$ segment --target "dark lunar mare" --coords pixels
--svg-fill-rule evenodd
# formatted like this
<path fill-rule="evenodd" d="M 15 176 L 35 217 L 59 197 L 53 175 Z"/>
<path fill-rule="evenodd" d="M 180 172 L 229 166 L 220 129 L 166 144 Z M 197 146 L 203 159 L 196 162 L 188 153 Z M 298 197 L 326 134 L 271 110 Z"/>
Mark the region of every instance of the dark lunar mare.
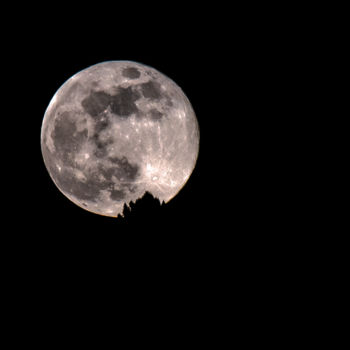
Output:
<path fill-rule="evenodd" d="M 71 119 L 71 113 L 66 111 L 56 117 L 55 122 L 55 126 L 53 131 L 51 135 L 53 140 L 56 152 L 63 163 L 69 166 L 74 165 L 74 155 L 80 148 L 87 138 L 88 134 L 87 128 L 82 131 L 78 132 L 75 122 Z"/>
<path fill-rule="evenodd" d="M 132 86 L 125 88 L 119 87 L 117 94 L 111 97 L 111 109 L 112 113 L 116 114 L 121 117 L 127 117 L 134 113 L 138 112 L 138 109 L 135 103 L 141 96 L 136 90 L 134 90 Z"/>
<path fill-rule="evenodd" d="M 106 129 L 110 126 L 110 121 L 108 118 L 108 114 L 104 112 L 110 107 L 111 112 L 119 117 L 125 118 L 139 111 L 135 103 L 140 97 L 140 93 L 136 91 L 131 87 L 124 88 L 118 87 L 116 95 L 110 95 L 103 91 L 92 91 L 87 97 L 82 100 L 81 104 L 86 113 L 87 113 L 94 119 L 94 135 L 91 137 L 96 147 L 94 153 L 96 157 L 103 158 L 107 156 L 107 146 L 114 141 L 113 140 L 105 141 L 100 141 L 99 136 L 100 132 Z"/>
<path fill-rule="evenodd" d="M 98 158 L 104 158 L 106 157 L 108 153 L 108 148 L 107 150 L 108 145 L 112 144 L 113 142 L 113 140 L 112 139 L 104 140 L 103 141 L 99 139 L 99 134 L 97 133 L 95 133 L 92 138 L 93 141 L 95 145 L 94 155 Z"/>
<path fill-rule="evenodd" d="M 117 157 L 110 157 L 109 159 L 112 163 L 116 165 L 115 170 L 115 175 L 120 181 L 131 182 L 135 181 L 139 174 L 139 166 L 136 164 L 131 164 L 126 157 L 119 158 Z"/>
<path fill-rule="evenodd" d="M 160 85 L 157 81 L 153 81 L 151 80 L 145 83 L 141 84 L 140 83 L 142 93 L 145 98 L 148 98 L 152 100 L 156 100 L 161 98 L 161 92 Z"/>
<path fill-rule="evenodd" d="M 113 189 L 111 192 L 110 197 L 112 200 L 120 201 L 124 199 L 123 198 L 125 197 L 125 192 L 122 190 L 117 190 Z"/>
<path fill-rule="evenodd" d="M 101 113 L 95 118 L 95 122 L 94 129 L 95 133 L 98 133 L 106 129 L 110 126 L 110 121 L 107 114 Z"/>
<path fill-rule="evenodd" d="M 131 79 L 135 79 L 139 78 L 141 74 L 137 68 L 133 67 L 128 67 L 123 69 L 122 74 L 125 77 Z"/>
<path fill-rule="evenodd" d="M 110 198 L 113 200 L 122 200 L 125 196 L 125 191 L 130 190 L 128 191 L 133 192 L 135 188 L 133 182 L 138 178 L 139 172 L 140 167 L 135 164 L 131 164 L 126 157 L 119 158 L 117 157 L 110 157 L 109 159 L 113 165 L 109 167 L 103 166 L 105 165 L 100 165 L 99 170 L 106 180 L 112 182 L 112 176 L 116 177 L 121 183 L 119 189 L 111 188 Z"/>
<path fill-rule="evenodd" d="M 83 108 L 87 113 L 93 117 L 97 116 L 102 112 L 107 109 L 110 104 L 111 100 L 111 96 L 105 92 L 103 91 L 92 91 L 87 97 L 82 100 L 81 104 Z"/>
<path fill-rule="evenodd" d="M 106 190 L 110 191 L 110 199 L 117 201 L 121 201 L 125 198 L 127 189 L 128 190 L 133 193 L 134 187 L 133 182 L 136 178 L 139 167 L 136 165 L 131 165 L 125 157 L 118 159 L 118 166 L 113 166 L 109 168 L 101 165 L 97 170 L 84 174 L 88 178 L 84 181 L 80 180 L 74 176 L 73 168 L 67 167 L 62 167 L 61 171 L 59 171 L 54 160 L 56 155 L 51 153 L 47 146 L 43 143 L 42 147 L 42 151 L 45 162 L 51 176 L 62 192 L 75 196 L 79 200 L 88 200 L 92 202 L 96 202 L 101 190 Z M 119 189 L 114 189 L 115 185 L 112 179 L 112 176 L 116 176 L 119 180 L 124 179 L 131 182 L 127 183 L 121 184 Z M 104 176 L 104 180 L 99 177 L 100 173 Z"/>
<path fill-rule="evenodd" d="M 121 118 L 126 118 L 134 114 L 139 116 L 143 113 L 138 113 L 139 111 L 135 102 L 141 98 L 141 93 L 144 98 L 152 100 L 157 100 L 165 98 L 168 106 L 171 106 L 171 100 L 168 95 L 161 92 L 161 86 L 156 80 L 150 80 L 150 81 L 125 88 L 121 87 L 117 87 L 117 94 L 111 95 L 103 91 L 92 91 L 87 97 L 82 100 L 81 104 L 86 113 L 87 113 L 95 120 L 95 130 L 97 133 L 105 129 L 110 125 L 105 112 L 109 106 L 112 113 Z M 128 77 L 138 77 L 136 72 L 140 73 L 136 68 L 128 67 L 123 70 L 123 74 L 128 75 Z M 155 109 L 152 109 L 149 114 L 150 119 L 155 120 L 153 121 L 162 119 L 163 114 Z"/>
<path fill-rule="evenodd" d="M 163 113 L 162 113 L 156 109 L 151 109 L 150 111 L 150 115 L 151 119 L 155 121 L 159 120 L 163 117 Z"/>
<path fill-rule="evenodd" d="M 104 188 L 108 188 L 107 182 L 103 183 L 100 183 L 97 176 L 93 176 L 85 182 L 83 182 L 77 179 L 72 172 L 71 168 L 66 167 L 62 167 L 62 171 L 59 171 L 54 160 L 57 156 L 56 154 L 52 154 L 44 143 L 42 146 L 42 151 L 45 162 L 51 176 L 62 192 L 73 195 L 80 200 L 89 200 L 95 202 L 100 190 Z"/>
<path fill-rule="evenodd" d="M 75 196 L 78 200 L 88 200 L 95 203 L 101 190 L 109 190 L 111 199 L 116 200 L 122 200 L 125 196 L 125 191 L 130 186 L 122 184 L 120 189 L 114 189 L 115 185 L 112 179 L 113 175 L 122 181 L 124 180 L 132 182 L 136 177 L 139 170 L 138 166 L 130 164 L 126 157 L 115 159 L 114 165 L 110 168 L 103 166 L 93 171 L 87 173 L 76 164 L 74 160 L 74 156 L 79 150 L 84 142 L 86 142 L 88 136 L 87 129 L 78 133 L 72 112 L 64 112 L 56 117 L 55 122 L 54 129 L 51 134 L 56 151 L 52 154 L 46 145 L 46 136 L 42 145 L 42 151 L 45 162 L 50 174 L 62 192 Z M 101 152 L 97 155 L 103 157 L 107 156 L 106 147 L 112 140 L 101 142 L 98 137 L 98 133 L 96 132 L 93 136 L 96 146 L 96 152 Z M 97 131 L 100 131 L 108 126 L 108 121 L 103 119 L 98 119 L 95 126 Z M 74 174 L 74 169 L 81 169 L 86 177 L 85 181 L 78 179 Z M 57 170 L 57 160 L 61 160 L 62 164 L 61 171 Z M 105 179 L 98 178 L 101 173 Z"/>
<path fill-rule="evenodd" d="M 82 100 L 81 104 L 84 110 L 91 116 L 98 121 L 100 114 L 104 111 L 110 106 L 112 113 L 124 118 L 129 116 L 134 113 L 138 113 L 138 109 L 135 103 L 141 96 L 138 91 L 133 88 L 133 86 L 130 86 L 126 88 L 118 87 L 117 89 L 117 93 L 113 95 L 110 95 L 103 91 L 92 91 L 87 97 Z"/>

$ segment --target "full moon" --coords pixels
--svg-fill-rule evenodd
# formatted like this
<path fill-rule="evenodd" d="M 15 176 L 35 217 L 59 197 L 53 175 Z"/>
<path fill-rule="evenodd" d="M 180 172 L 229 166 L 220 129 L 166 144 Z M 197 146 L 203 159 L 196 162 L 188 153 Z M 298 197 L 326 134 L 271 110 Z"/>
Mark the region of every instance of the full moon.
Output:
<path fill-rule="evenodd" d="M 155 69 L 133 61 L 107 61 L 89 67 L 79 72 L 67 80 L 57 91 L 48 105 L 43 120 L 41 131 L 41 149 L 45 165 L 53 181 L 61 192 L 70 200 L 81 208 L 100 215 L 115 217 L 123 213 L 124 206 L 134 202 L 148 192 L 161 201 L 167 203 L 178 193 L 188 180 L 196 164 L 199 148 L 199 126 L 191 104 L 179 86 L 169 78 Z"/>

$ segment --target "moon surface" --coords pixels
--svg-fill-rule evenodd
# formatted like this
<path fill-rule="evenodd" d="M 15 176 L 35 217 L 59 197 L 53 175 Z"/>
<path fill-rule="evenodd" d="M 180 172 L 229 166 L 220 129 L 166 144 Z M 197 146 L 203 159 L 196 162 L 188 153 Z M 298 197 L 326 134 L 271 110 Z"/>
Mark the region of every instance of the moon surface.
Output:
<path fill-rule="evenodd" d="M 133 61 L 107 61 L 89 67 L 79 72 L 66 81 L 58 90 L 47 107 L 41 128 L 41 149 L 45 165 L 52 179 L 60 191 L 75 204 L 91 212 L 102 215 L 116 217 L 123 214 L 124 204 L 129 205 L 148 192 L 161 201 L 167 203 L 179 192 L 189 178 L 195 166 L 199 149 L 199 129 L 197 120 L 191 104 L 179 86 L 169 78 L 153 68 Z"/>

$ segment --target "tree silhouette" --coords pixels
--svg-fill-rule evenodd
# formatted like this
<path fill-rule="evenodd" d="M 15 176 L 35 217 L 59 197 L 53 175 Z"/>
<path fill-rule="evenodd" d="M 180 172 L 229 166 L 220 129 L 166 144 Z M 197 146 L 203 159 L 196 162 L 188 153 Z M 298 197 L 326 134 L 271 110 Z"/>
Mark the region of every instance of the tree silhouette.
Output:
<path fill-rule="evenodd" d="M 167 211 L 164 202 L 160 203 L 159 199 L 154 198 L 149 192 L 146 192 L 144 196 L 136 201 L 135 203 L 130 203 L 129 207 L 126 205 L 124 205 L 123 217 L 118 217 L 118 219 L 126 223 L 133 223 L 141 226 L 146 223 L 158 223 L 165 220 L 166 213 Z"/>

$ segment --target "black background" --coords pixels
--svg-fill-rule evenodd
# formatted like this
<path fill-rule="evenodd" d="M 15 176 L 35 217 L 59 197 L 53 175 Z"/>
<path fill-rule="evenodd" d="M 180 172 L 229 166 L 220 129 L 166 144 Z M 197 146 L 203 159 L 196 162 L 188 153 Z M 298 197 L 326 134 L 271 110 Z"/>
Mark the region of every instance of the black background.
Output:
<path fill-rule="evenodd" d="M 30 104 L 31 124 L 25 132 L 31 135 L 33 147 L 31 154 L 35 156 L 37 177 L 33 191 L 36 203 L 29 209 L 31 218 L 38 223 L 42 220 L 55 223 L 57 231 L 70 232 L 87 237 L 106 236 L 112 238 L 134 235 L 142 239 L 150 234 L 160 239 L 171 236 L 192 240 L 209 235 L 214 225 L 217 231 L 221 224 L 220 214 L 224 209 L 231 213 L 238 208 L 232 200 L 232 193 L 241 191 L 237 175 L 238 163 L 242 158 L 242 153 L 247 151 L 237 138 L 242 139 L 237 120 L 242 86 L 238 82 L 245 68 L 240 65 L 246 58 L 238 38 L 230 31 L 220 30 L 217 22 L 205 21 L 198 26 L 199 21 L 193 21 L 193 15 L 183 9 L 176 16 L 165 18 L 156 14 L 132 19 L 119 15 L 117 20 L 85 21 L 81 18 L 66 18 L 58 25 L 56 21 L 43 30 L 48 33 L 33 32 L 30 37 L 29 70 L 25 74 L 35 87 L 27 96 Z M 50 178 L 43 163 L 40 151 L 40 127 L 45 110 L 54 93 L 71 76 L 82 69 L 99 62 L 124 59 L 137 61 L 153 67 L 173 79 L 183 90 L 193 105 L 200 127 L 200 151 L 195 170 L 186 185 L 176 197 L 166 205 L 159 206 L 158 201 L 149 198 L 139 201 L 131 212 L 127 212 L 124 218 L 115 219 L 92 214 L 74 205 L 59 192 Z M 32 158 L 27 160 L 32 164 Z"/>
<path fill-rule="evenodd" d="M 310 5 L 310 10 L 295 4 L 268 4 L 223 5 L 219 2 L 197 3 L 173 2 L 154 3 L 90 2 L 74 7 L 73 2 L 15 4 L 13 11 L 3 6 L 1 26 L 1 142 L 2 203 L 0 243 L 3 342 L 33 344 L 47 348 L 47 343 L 75 343 L 79 346 L 84 342 L 100 344 L 107 339 L 116 346 L 126 338 L 128 343 L 193 345 L 204 344 L 212 348 L 223 348 L 228 344 L 277 345 L 305 342 L 303 338 L 324 339 L 330 330 L 320 333 L 329 322 L 327 311 L 341 308 L 334 307 L 344 286 L 337 288 L 347 255 L 339 253 L 340 239 L 332 246 L 330 236 L 337 236 L 334 227 L 321 227 L 330 215 L 317 210 L 324 204 L 323 183 L 318 175 L 325 170 L 311 172 L 315 155 L 319 155 L 319 145 L 309 136 L 318 134 L 327 140 L 328 132 L 318 132 L 316 127 L 322 120 L 322 113 L 314 113 L 315 105 L 323 106 L 323 101 L 313 100 L 314 82 L 322 87 L 324 67 L 318 60 L 329 50 L 322 45 L 326 37 L 334 39 L 327 29 L 320 34 L 312 18 L 328 24 L 327 14 L 317 15 L 318 5 Z M 70 202 L 54 185 L 43 163 L 40 146 L 41 125 L 46 108 L 57 89 L 76 72 L 98 62 L 121 59 L 137 61 L 151 66 L 173 79 L 183 90 L 191 102 L 198 119 L 200 130 L 200 147 L 197 165 L 185 187 L 168 204 L 161 206 L 149 197 L 140 200 L 124 218 L 109 218 L 89 213 Z M 318 39 L 322 49 L 314 55 L 309 55 Z M 337 298 L 327 293 L 333 287 Z M 333 114 L 324 118 L 326 126 Z"/>
<path fill-rule="evenodd" d="M 158 342 L 194 344 L 203 343 L 215 348 L 238 343 L 279 343 L 278 335 L 289 343 L 308 332 L 316 317 L 323 321 L 320 292 L 333 283 L 321 282 L 324 274 L 334 272 L 328 265 L 330 250 L 318 247 L 329 238 L 318 233 L 312 215 L 314 178 L 307 172 L 318 145 L 309 150 L 303 146 L 303 139 L 316 131 L 307 128 L 307 120 L 314 107 L 305 105 L 311 94 L 314 60 L 308 57 L 308 51 L 317 36 L 317 27 L 312 26 L 308 36 L 302 26 L 303 21 L 308 23 L 307 12 L 302 8 L 294 15 L 290 8 L 253 4 L 224 6 L 219 3 L 134 3 L 87 3 L 79 6 L 61 3 L 16 4 L 15 11 L 4 11 L 1 48 L 3 62 L 0 77 L 2 85 L 2 120 L 2 173 L 7 179 L 2 183 L 1 278 L 5 323 L 12 340 L 46 344 L 45 337 L 56 344 L 70 337 L 91 343 L 94 336 L 100 348 L 102 339 L 110 338 L 113 344 L 119 344 L 126 333 L 128 342 L 141 339 L 142 343 Z M 185 187 L 168 204 L 163 205 L 148 196 L 136 203 L 124 218 L 109 218 L 90 213 L 73 204 L 56 188 L 44 165 L 40 145 L 41 124 L 48 104 L 59 87 L 74 74 L 89 66 L 107 60 L 134 60 L 153 67 L 171 78 L 181 87 L 193 106 L 200 128 L 200 146 L 197 164 Z M 315 17 L 313 7 L 309 19 Z"/>
<path fill-rule="evenodd" d="M 233 11 L 205 6 L 200 8 L 178 7 L 170 10 L 157 8 L 133 11 L 99 8 L 59 10 L 54 16 L 38 16 L 37 23 L 29 17 L 7 39 L 6 59 L 14 68 L 15 79 L 11 79 L 11 105 L 18 105 L 22 115 L 19 142 L 13 147 L 21 157 L 21 163 L 10 158 L 17 170 L 12 176 L 18 184 L 23 183 L 23 168 L 26 172 L 27 185 L 19 187 L 22 203 L 14 202 L 21 218 L 13 221 L 15 233 L 27 244 L 46 248 L 45 241 L 49 244 L 48 255 L 60 250 L 71 249 L 75 253 L 83 245 L 88 250 L 100 247 L 99 253 L 111 250 L 111 255 L 106 253 L 104 257 L 113 256 L 113 249 L 122 249 L 125 254 L 136 248 L 141 255 L 151 251 L 174 257 L 180 251 L 188 258 L 197 254 L 206 258 L 213 255 L 224 259 L 230 256 L 228 250 L 241 246 L 242 250 L 268 243 L 272 236 L 264 238 L 260 233 L 277 229 L 285 209 L 280 204 L 281 194 L 272 189 L 279 182 L 285 168 L 276 165 L 276 128 L 280 128 L 277 138 L 286 137 L 285 129 L 274 116 L 279 110 L 278 82 L 283 58 L 287 53 L 276 36 L 275 27 L 261 19 L 257 9 L 239 9 Z M 59 87 L 74 74 L 89 66 L 107 60 L 133 60 L 153 67 L 173 79 L 183 90 L 193 106 L 200 128 L 200 149 L 196 167 L 183 189 L 167 204 L 163 205 L 148 196 L 137 202 L 124 218 L 109 218 L 90 213 L 73 204 L 56 188 L 43 163 L 40 146 L 41 123 L 48 104 Z"/>
<path fill-rule="evenodd" d="M 86 316 L 88 312 L 84 300 L 92 296 L 93 304 L 98 299 L 103 307 L 117 307 L 131 298 L 130 308 L 138 308 L 146 314 L 153 314 L 153 303 L 166 309 L 160 319 L 171 313 L 181 317 L 184 323 L 190 315 L 209 321 L 223 319 L 218 310 L 240 309 L 243 324 L 249 317 L 248 307 L 255 314 L 266 315 L 267 300 L 277 300 L 292 288 L 285 276 L 292 278 L 298 262 L 307 248 L 307 242 L 299 234 L 298 220 L 307 214 L 303 207 L 295 206 L 292 199 L 296 179 L 300 176 L 286 160 L 290 151 L 283 143 L 289 136 L 288 129 L 296 120 L 283 83 L 289 80 L 300 57 L 293 52 L 288 30 L 281 30 L 286 16 L 283 10 L 276 19 L 251 4 L 246 9 L 202 3 L 192 8 L 187 4 L 147 5 L 143 8 L 138 4 L 125 10 L 118 2 L 118 6 L 87 4 L 82 8 L 55 6 L 28 10 L 21 7 L 21 17 L 13 16 L 12 25 L 4 29 L 4 74 L 10 77 L 4 103 L 10 107 L 5 119 L 10 122 L 9 130 L 16 126 L 16 141 L 10 133 L 9 140 L 5 137 L 7 162 L 13 184 L 10 188 L 5 213 L 10 222 L 4 226 L 3 244 L 5 268 L 14 287 L 12 293 L 25 301 L 19 304 L 34 313 L 32 298 L 41 306 L 46 303 L 58 314 L 60 307 L 70 315 L 67 305 L 74 304 Z M 153 67 L 173 79 L 183 90 L 193 106 L 200 128 L 200 146 L 197 164 L 187 184 L 168 204 L 160 206 L 158 201 L 147 196 L 135 204 L 124 218 L 109 218 L 90 213 L 73 204 L 56 188 L 43 163 L 40 146 L 41 125 L 47 105 L 59 87 L 74 74 L 89 66 L 107 60 L 133 60 Z"/>

